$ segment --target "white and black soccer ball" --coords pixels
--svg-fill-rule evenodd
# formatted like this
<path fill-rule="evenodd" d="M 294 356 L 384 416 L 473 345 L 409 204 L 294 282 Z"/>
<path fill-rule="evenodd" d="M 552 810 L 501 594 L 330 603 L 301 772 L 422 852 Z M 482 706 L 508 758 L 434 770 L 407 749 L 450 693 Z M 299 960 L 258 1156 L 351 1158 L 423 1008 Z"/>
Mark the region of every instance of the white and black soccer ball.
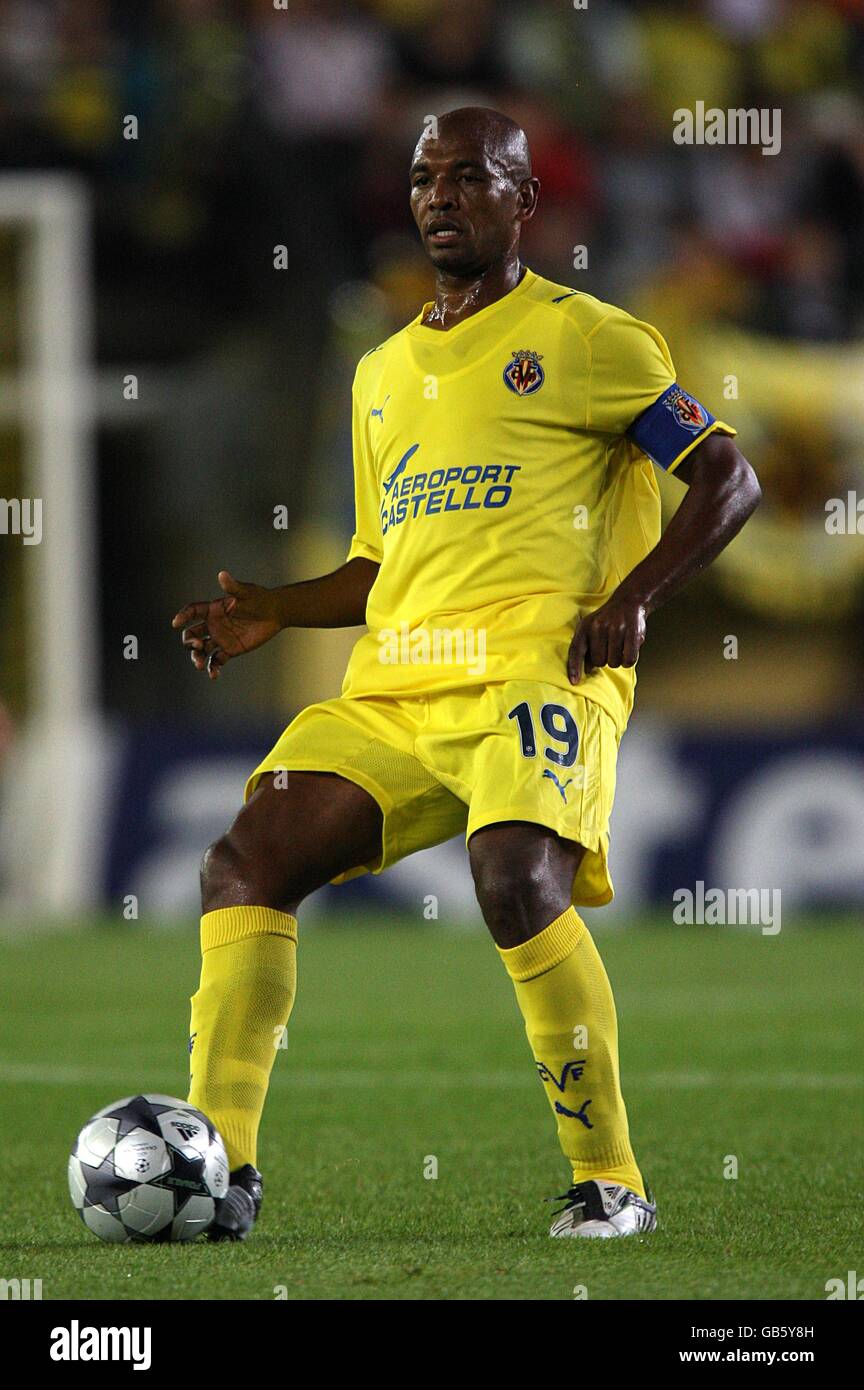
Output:
<path fill-rule="evenodd" d="M 229 1171 L 223 1140 L 205 1114 L 180 1099 L 160 1094 L 144 1094 L 125 1098 L 99 1111 L 81 1130 L 69 1157 L 68 1176 L 71 1201 L 89 1230 L 106 1242 L 151 1241 L 192 1241 L 212 1224 L 217 1201 L 227 1195 Z"/>

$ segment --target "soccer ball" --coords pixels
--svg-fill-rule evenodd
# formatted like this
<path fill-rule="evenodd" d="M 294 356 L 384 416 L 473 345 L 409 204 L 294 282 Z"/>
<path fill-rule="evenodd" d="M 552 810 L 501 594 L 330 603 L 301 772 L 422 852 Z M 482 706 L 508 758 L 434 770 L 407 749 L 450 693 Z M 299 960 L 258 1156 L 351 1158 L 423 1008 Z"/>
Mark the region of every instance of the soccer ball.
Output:
<path fill-rule="evenodd" d="M 68 1180 L 72 1202 L 88 1229 L 105 1242 L 154 1241 L 192 1241 L 212 1223 L 217 1201 L 225 1196 L 229 1185 L 228 1162 L 221 1137 L 205 1114 L 181 1100 L 158 1093 L 125 1098 L 97 1112 L 80 1131 L 68 1161 Z"/>

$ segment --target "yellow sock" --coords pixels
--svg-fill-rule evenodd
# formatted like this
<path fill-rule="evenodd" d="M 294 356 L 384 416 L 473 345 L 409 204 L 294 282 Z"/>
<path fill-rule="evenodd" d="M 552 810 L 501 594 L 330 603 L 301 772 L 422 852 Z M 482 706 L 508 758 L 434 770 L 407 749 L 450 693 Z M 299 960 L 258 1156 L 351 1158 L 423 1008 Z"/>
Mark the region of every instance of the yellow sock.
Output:
<path fill-rule="evenodd" d="M 530 1045 L 556 1119 L 561 1147 L 572 1168 L 574 1182 L 596 1179 L 620 1183 L 644 1197 L 645 1187 L 630 1145 L 626 1112 L 620 1088 L 616 1013 L 608 977 L 588 929 L 572 906 L 535 937 L 511 949 L 498 949 L 514 985 Z"/>
<path fill-rule="evenodd" d="M 295 997 L 297 925 L 295 917 L 269 908 L 252 906 L 221 909 L 205 914 L 201 920 L 202 969 L 199 990 L 191 999 L 189 1102 L 208 1115 L 224 1139 L 231 1170 L 248 1163 L 257 1166 L 257 1135 L 276 1051 Z"/>

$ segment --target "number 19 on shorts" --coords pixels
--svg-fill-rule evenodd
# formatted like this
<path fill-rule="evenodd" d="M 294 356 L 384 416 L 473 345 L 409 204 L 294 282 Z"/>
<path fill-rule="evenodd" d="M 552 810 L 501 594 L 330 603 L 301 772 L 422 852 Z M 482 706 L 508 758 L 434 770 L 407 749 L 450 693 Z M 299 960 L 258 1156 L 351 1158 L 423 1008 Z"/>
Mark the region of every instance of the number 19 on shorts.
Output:
<path fill-rule="evenodd" d="M 579 734 L 576 722 L 571 712 L 561 704 L 544 703 L 539 710 L 539 723 L 553 744 L 564 745 L 563 751 L 555 747 L 546 746 L 543 751 L 545 758 L 566 769 L 574 764 L 578 751 Z M 510 710 L 507 717 L 516 722 L 520 738 L 522 755 L 527 758 L 536 757 L 538 745 L 533 714 L 529 702 L 523 701 Z"/>

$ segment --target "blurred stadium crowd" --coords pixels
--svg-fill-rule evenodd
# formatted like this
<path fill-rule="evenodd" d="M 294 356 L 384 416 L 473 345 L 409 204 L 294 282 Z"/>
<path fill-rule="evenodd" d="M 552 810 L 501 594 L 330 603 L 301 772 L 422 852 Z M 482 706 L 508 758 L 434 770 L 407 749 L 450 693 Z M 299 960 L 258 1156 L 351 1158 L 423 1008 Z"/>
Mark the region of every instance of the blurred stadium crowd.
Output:
<path fill-rule="evenodd" d="M 165 623 L 180 602 L 208 593 L 219 565 L 267 583 L 340 562 L 352 523 L 348 390 L 357 356 L 417 313 L 432 283 L 407 215 L 407 162 L 425 115 L 470 102 L 500 106 L 526 126 L 543 190 L 540 213 L 525 237 L 525 260 L 537 271 L 620 304 L 662 328 L 685 383 L 740 426 L 743 445 L 766 480 L 769 503 L 739 557 L 657 621 L 657 665 L 646 648 L 648 701 L 675 701 L 662 656 L 688 646 L 686 669 L 699 677 L 699 617 L 713 643 L 725 632 L 758 632 L 766 662 L 745 682 L 713 681 L 722 709 L 828 715 L 855 698 L 861 604 L 861 540 L 824 537 L 824 500 L 862 482 L 860 352 L 864 304 L 864 8 L 860 0 L 590 0 L 583 10 L 561 0 L 119 0 L 0 0 L 0 159 L 5 170 L 74 169 L 93 190 L 96 368 L 108 396 L 123 372 L 141 374 L 140 410 L 108 411 L 98 430 L 104 687 L 109 708 L 134 716 L 204 708 L 208 696 L 174 651 Z M 236 678 L 239 696 L 267 712 L 336 690 L 344 642 L 328 636 L 322 665 L 312 638 L 298 636 Z M 772 158 L 755 147 L 674 145 L 672 112 L 701 100 L 708 106 L 781 109 L 782 153 Z M 152 656 L 134 672 L 111 657 L 128 631 L 140 633 Z M 766 674 L 795 654 L 799 661 L 781 695 Z M 720 399 L 729 372 L 741 377 L 739 402 Z M 848 438 L 836 416 L 845 394 L 853 398 Z M 674 680 L 681 707 L 692 702 L 679 661 Z M 289 507 L 289 532 L 273 530 L 275 505 Z M 287 271 L 274 270 L 273 247 L 287 246 Z M 587 247 L 588 269 L 573 269 L 574 247 Z M 800 624 L 807 625 L 808 665 L 802 673 Z M 124 118 L 137 117 L 137 139 L 124 138 Z"/>

